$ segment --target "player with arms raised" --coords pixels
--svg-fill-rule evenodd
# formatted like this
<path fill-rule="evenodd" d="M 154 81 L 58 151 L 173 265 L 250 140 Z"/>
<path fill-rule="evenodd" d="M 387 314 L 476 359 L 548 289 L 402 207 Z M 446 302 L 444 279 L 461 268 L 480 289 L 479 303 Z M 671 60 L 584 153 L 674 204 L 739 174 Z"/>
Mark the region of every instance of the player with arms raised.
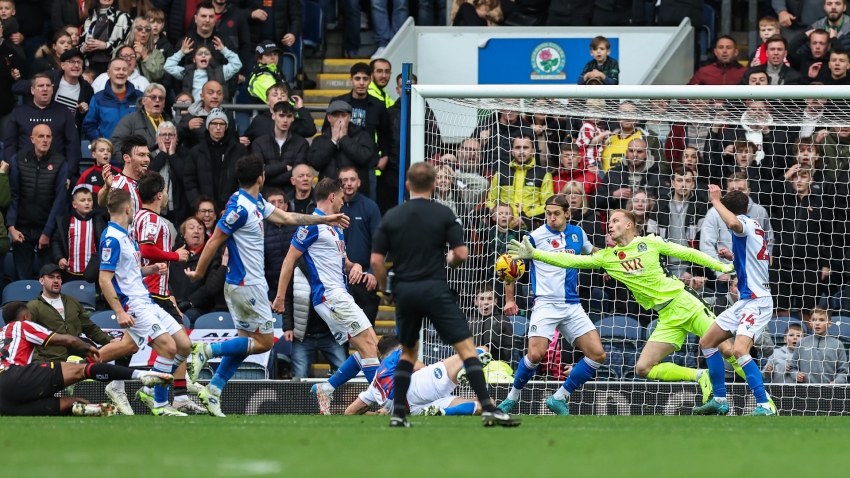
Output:
<path fill-rule="evenodd" d="M 577 291 L 578 273 L 577 269 L 565 269 L 542 262 L 532 261 L 530 265 L 531 283 L 534 296 L 534 306 L 530 320 L 528 353 L 520 362 L 515 377 L 514 383 L 506 399 L 497 407 L 509 414 L 520 398 L 520 392 L 532 377 L 545 355 L 556 330 L 584 353 L 584 358 L 574 368 L 565 382 L 545 403 L 550 410 L 559 415 L 569 415 L 568 397 L 576 389 L 595 376 L 597 369 L 604 363 L 606 356 L 597 330 L 581 306 Z M 546 224 L 531 233 L 529 239 L 531 244 L 543 251 L 564 254 L 589 254 L 596 251 L 581 228 L 567 223 L 568 201 L 562 194 L 549 197 L 545 204 Z M 515 315 L 519 312 L 514 299 L 514 284 L 505 284 L 506 301 L 504 311 L 508 315 Z"/>
<path fill-rule="evenodd" d="M 739 191 L 731 191 L 721 198 L 721 189 L 715 185 L 709 185 L 710 200 L 732 234 L 732 251 L 722 247 L 718 252 L 721 257 L 732 260 L 738 277 L 739 300 L 719 316 L 700 341 L 714 390 L 714 397 L 707 403 L 694 409 L 694 413 L 700 415 L 726 415 L 729 410 L 725 386 L 725 367 L 716 347 L 735 334 L 734 355 L 745 373 L 747 382 L 755 397 L 757 405 L 751 415 L 773 416 L 777 411 L 767 396 L 759 367 L 749 354 L 754 341 L 762 332 L 772 317 L 773 304 L 769 286 L 769 257 L 766 252 L 767 242 L 764 231 L 759 223 L 746 215 L 749 203 L 748 196 Z"/>
<path fill-rule="evenodd" d="M 322 224 L 347 227 L 349 219 L 341 213 L 324 216 L 287 213 L 265 201 L 260 193 L 265 182 L 264 163 L 261 158 L 251 155 L 239 159 L 236 164 L 236 177 L 241 188 L 232 195 L 212 237 L 204 248 L 195 270 L 185 269 L 186 274 L 192 281 L 204 277 L 208 266 L 221 245 L 226 243 L 229 259 L 224 289 L 226 302 L 238 334 L 237 338 L 216 344 L 194 343 L 189 369 L 192 382 L 197 381 L 200 372 L 210 357 L 223 357 L 212 380 L 198 395 L 212 416 L 222 417 L 220 396 L 225 385 L 248 355 L 263 353 L 271 349 L 274 343 L 274 318 L 267 298 L 268 288 L 264 273 L 264 260 L 263 219 L 279 225 L 299 225 Z"/>
<path fill-rule="evenodd" d="M 618 209 L 611 211 L 607 228 L 615 245 L 588 256 L 582 256 L 537 250 L 526 237 L 525 242 L 512 241 L 508 248 L 509 253 L 523 259 L 530 259 L 564 268 L 591 269 L 602 268 L 613 278 L 624 284 L 632 293 L 641 306 L 658 312 L 658 324 L 640 355 L 635 372 L 641 377 L 668 382 L 698 381 L 703 394 L 703 403 L 707 402 L 711 394 L 711 382 L 706 371 L 683 367 L 673 363 L 659 363 L 666 357 L 680 348 L 689 332 L 702 338 L 714 322 L 714 314 L 699 298 L 678 279 L 668 276 L 661 263 L 661 256 L 671 256 L 729 274 L 735 269 L 731 264 L 725 264 L 697 250 L 674 244 L 654 235 L 643 237 L 635 236 L 636 217 L 629 211 Z M 737 364 L 732 354 L 732 345 L 727 341 L 720 344 L 721 353 L 731 363 Z"/>

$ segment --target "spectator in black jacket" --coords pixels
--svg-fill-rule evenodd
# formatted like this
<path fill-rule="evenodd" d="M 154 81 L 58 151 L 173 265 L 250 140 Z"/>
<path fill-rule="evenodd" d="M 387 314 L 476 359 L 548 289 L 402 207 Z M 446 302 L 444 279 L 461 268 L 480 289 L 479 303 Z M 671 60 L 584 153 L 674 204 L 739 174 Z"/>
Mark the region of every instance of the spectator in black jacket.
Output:
<path fill-rule="evenodd" d="M 13 46 L 9 41 L 3 39 L 3 27 L 0 23 L 0 133 L 5 131 L 9 115 L 17 102 L 12 89 L 13 84 L 25 71 L 25 61 L 17 52 Z"/>
<path fill-rule="evenodd" d="M 286 47 L 291 47 L 302 35 L 303 8 L 300 0 L 279 0 L 272 3 L 272 19 L 274 32 L 272 37 L 281 44 Z"/>
<path fill-rule="evenodd" d="M 243 66 L 240 74 L 243 82 L 250 75 L 253 59 L 253 43 L 251 39 L 251 29 L 248 21 L 249 13 L 242 9 L 229 0 L 212 0 L 212 5 L 215 12 L 215 33 L 223 40 L 228 37 L 236 47 L 235 51 L 239 56 Z M 201 34 L 200 28 L 196 33 Z"/>
<path fill-rule="evenodd" d="M 171 39 L 179 39 L 183 37 L 187 31 L 192 20 L 191 17 L 187 17 L 186 12 L 187 7 L 186 0 L 151 0 L 154 6 L 163 12 L 164 20 L 164 31 L 167 37 Z"/>
<path fill-rule="evenodd" d="M 163 215 L 174 223 L 178 225 L 191 215 L 189 202 L 186 195 L 185 179 L 188 160 L 189 149 L 177 142 L 176 129 L 173 123 L 169 121 L 163 121 L 157 128 L 156 147 L 151 150 L 148 169 L 159 172 L 165 180 L 167 186 L 168 196 L 167 206 Z"/>
<path fill-rule="evenodd" d="M 215 311 L 223 311 L 227 310 L 223 292 L 227 267 L 227 255 L 218 254 L 212 261 L 205 275 L 202 279 L 195 281 L 190 280 L 184 273 L 184 268 L 195 269 L 206 242 L 206 237 L 203 224 L 199 218 L 191 215 L 180 227 L 181 241 L 185 244 L 190 253 L 187 263 L 177 262 L 170 262 L 170 278 L 169 285 L 178 307 L 192 322 L 203 314 Z"/>
<path fill-rule="evenodd" d="M 193 41 L 193 48 L 197 49 L 202 46 L 206 46 L 212 54 L 213 58 L 220 66 L 229 63 L 221 52 L 216 48 L 213 42 L 214 38 L 219 38 L 223 46 L 234 52 L 239 52 L 240 59 L 243 63 L 243 68 L 247 67 L 249 73 L 252 62 L 250 48 L 247 54 L 250 62 L 246 63 L 238 44 L 233 40 L 231 36 L 220 32 L 216 24 L 216 12 L 212 1 L 206 0 L 197 5 L 190 29 L 184 36 L 177 41 L 174 45 L 181 45 L 186 37 Z M 236 92 L 238 79 L 238 75 L 232 77 L 227 83 L 227 90 L 231 99 Z M 184 66 L 192 63 L 193 55 L 187 55 L 182 62 Z M 241 15 L 242 21 L 246 21 Z"/>
<path fill-rule="evenodd" d="M 312 214 L 316 207 L 316 201 L 313 194 L 313 175 L 312 168 L 305 164 L 295 166 L 292 172 L 291 181 L 293 188 L 286 196 L 287 211 L 303 214 Z"/>
<path fill-rule="evenodd" d="M 475 343 L 487 346 L 494 359 L 511 363 L 513 344 L 513 327 L 510 321 L 497 310 L 497 299 L 492 285 L 484 285 L 479 288 L 475 297 L 475 311 L 469 319 L 470 324 L 476 338 Z"/>
<path fill-rule="evenodd" d="M 292 134 L 290 129 L 294 121 L 295 108 L 287 102 L 281 101 L 274 106 L 274 132 L 257 138 L 251 146 L 251 153 L 261 157 L 265 163 L 266 185 L 283 189 L 286 193 L 292 189 L 291 179 L 293 168 L 300 164 L 306 164 L 309 145 L 306 139 L 296 134 Z"/>
<path fill-rule="evenodd" d="M 234 133 L 229 128 L 229 120 L 222 110 L 212 110 L 206 119 L 207 132 L 204 139 L 190 150 L 185 178 L 186 195 L 190 204 L 195 202 L 202 195 L 213 197 L 217 211 L 223 210 L 231 195 L 239 188 L 235 175 L 235 168 L 237 160 L 249 154 L 246 148 L 240 144 Z"/>
<path fill-rule="evenodd" d="M 656 160 L 648 153 L 646 140 L 639 138 L 635 138 L 629 142 L 627 149 L 626 156 L 620 164 L 608 171 L 603 180 L 596 191 L 595 202 L 595 207 L 602 211 L 623 208 L 635 189 L 640 188 L 646 189 L 654 197 L 658 197 L 658 188 L 662 180 L 662 176 Z"/>
<path fill-rule="evenodd" d="M 375 151 L 374 133 L 370 133 L 366 130 L 352 122 L 352 108 L 350 104 L 340 100 L 333 100 L 327 109 L 326 124 L 331 125 L 323 130 L 322 134 L 314 138 L 308 154 L 308 164 L 319 172 L 319 179 L 327 177 L 336 180 L 342 167 L 349 166 L 355 166 L 362 183 L 359 192 L 368 196 L 370 192 L 369 181 L 371 172 L 377 164 L 377 155 Z"/>
<path fill-rule="evenodd" d="M 765 48 L 768 60 L 765 66 L 771 85 L 798 85 L 810 83 L 807 79 L 792 67 L 785 64 L 784 62 L 786 58 L 788 45 L 787 41 L 781 35 L 774 35 L 765 42 Z"/>
<path fill-rule="evenodd" d="M 247 147 L 257 138 L 263 135 L 273 133 L 274 129 L 274 121 L 272 117 L 273 109 L 278 102 L 285 101 L 290 103 L 295 108 L 295 120 L 290 128 L 292 133 L 297 134 L 305 138 L 312 138 L 316 133 L 316 127 L 311 113 L 304 105 L 302 98 L 296 95 L 290 95 L 288 86 L 284 83 L 279 83 L 270 87 L 267 91 L 267 102 L 269 109 L 265 110 L 253 117 L 249 126 L 240 138 L 240 142 Z"/>
<path fill-rule="evenodd" d="M 78 280 L 84 280 L 84 273 L 90 262 L 100 260 L 97 251 L 102 233 L 106 226 L 106 219 L 93 209 L 94 201 L 90 185 L 83 185 L 75 188 L 72 197 L 72 208 L 70 212 L 60 217 L 56 216 L 56 227 L 53 233 L 51 242 L 52 262 L 56 263 L 61 269 L 63 283 Z"/>
<path fill-rule="evenodd" d="M 808 35 L 799 35 L 791 40 L 789 44 L 788 58 L 791 63 L 808 82 L 821 81 L 829 74 L 828 68 L 829 52 L 832 48 L 841 47 L 841 42 L 836 38 L 831 38 L 827 30 L 819 29 L 813 31 Z"/>
<path fill-rule="evenodd" d="M 279 225 L 264 219 L 264 253 L 265 265 L 264 269 L 267 282 L 269 286 L 268 299 L 273 301 L 279 281 L 280 270 L 290 245 L 291 240 L 298 226 Z M 284 193 L 280 188 L 264 188 L 263 194 L 265 200 L 277 208 L 289 212 Z"/>
<path fill-rule="evenodd" d="M 219 83 L 215 81 L 209 81 L 202 87 L 201 98 L 191 105 L 181 116 L 177 128 L 179 142 L 189 148 L 199 143 L 204 137 L 206 133 L 205 121 L 211 110 L 219 108 L 224 98 L 224 93 L 223 86 Z"/>
<path fill-rule="evenodd" d="M 63 156 L 51 150 L 52 136 L 50 128 L 42 123 L 33 127 L 31 140 L 33 147 L 27 148 L 12 156 L 10 162 L 9 176 L 12 199 L 6 220 L 9 235 L 14 245 L 13 254 L 18 280 L 36 279 L 32 269 L 34 250 L 38 249 L 39 263 L 43 265 L 52 263 L 51 238 L 56 225 L 56 218 L 64 212 L 66 205 L 66 182 L 68 178 L 67 165 Z"/>
<path fill-rule="evenodd" d="M 60 70 L 52 71 L 45 73 L 52 79 L 54 91 L 56 92 L 55 101 L 64 105 L 75 114 L 77 129 L 81 130 L 83 121 L 88 111 L 91 100 L 94 95 L 93 87 L 82 76 L 84 61 L 83 54 L 78 50 L 70 50 L 60 55 Z"/>
<path fill-rule="evenodd" d="M 82 3 L 77 0 L 53 0 L 51 8 L 51 28 L 54 33 L 64 29 L 68 25 L 79 27 L 83 24 L 83 20 L 85 13 L 81 7 Z"/>
<path fill-rule="evenodd" d="M 80 159 L 80 140 L 76 125 L 75 116 L 65 106 L 53 101 L 54 91 L 52 79 L 44 74 L 36 74 L 31 80 L 31 92 L 34 101 L 25 104 L 14 109 L 9 119 L 4 141 L 6 158 L 7 162 L 20 151 L 32 146 L 31 138 L 34 127 L 39 124 L 45 124 L 50 127 L 52 134 L 52 150 L 64 158 L 68 165 L 68 172 L 70 177 L 75 179 L 78 175 Z"/>
<path fill-rule="evenodd" d="M 657 209 L 655 214 L 656 224 L 659 236 L 671 242 L 687 247 L 695 247 L 701 224 L 708 210 L 708 198 L 703 191 L 696 190 L 696 178 L 694 172 L 681 165 L 676 165 L 672 174 L 671 187 L 662 189 L 656 204 Z M 667 257 L 667 270 L 673 275 L 680 278 L 688 285 L 698 291 L 704 283 L 705 279 L 701 270 L 697 272 L 692 271 L 691 264 L 674 257 Z"/>
<path fill-rule="evenodd" d="M 347 256 L 349 260 L 362 266 L 364 273 L 364 280 L 356 284 L 349 284 L 349 291 L 357 304 L 373 325 L 377 316 L 380 299 L 376 292 L 377 283 L 375 277 L 371 272 L 371 263 L 372 237 L 381 221 L 381 213 L 376 203 L 364 195 L 358 193 L 361 185 L 361 181 L 355 168 L 348 166 L 341 169 L 339 173 L 339 180 L 341 181 L 344 201 L 341 212 L 351 218 L 351 223 L 344 236 Z"/>

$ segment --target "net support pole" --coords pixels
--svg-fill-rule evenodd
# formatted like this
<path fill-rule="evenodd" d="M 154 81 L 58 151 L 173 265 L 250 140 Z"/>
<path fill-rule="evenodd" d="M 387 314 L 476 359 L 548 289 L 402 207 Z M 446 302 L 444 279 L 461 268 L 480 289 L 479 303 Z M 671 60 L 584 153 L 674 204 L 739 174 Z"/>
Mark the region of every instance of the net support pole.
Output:
<path fill-rule="evenodd" d="M 425 161 L 425 138 L 426 134 L 425 127 L 426 116 L 425 98 L 418 92 L 416 86 L 411 86 L 411 93 L 410 142 L 410 164 Z"/>
<path fill-rule="evenodd" d="M 410 134 L 411 130 L 410 126 L 411 96 L 411 83 L 412 63 L 404 63 L 402 66 L 402 90 L 400 99 L 401 103 L 400 147 L 399 162 L 399 181 L 398 204 L 402 204 L 404 200 L 406 171 L 410 161 L 409 147 L 410 143 Z"/>

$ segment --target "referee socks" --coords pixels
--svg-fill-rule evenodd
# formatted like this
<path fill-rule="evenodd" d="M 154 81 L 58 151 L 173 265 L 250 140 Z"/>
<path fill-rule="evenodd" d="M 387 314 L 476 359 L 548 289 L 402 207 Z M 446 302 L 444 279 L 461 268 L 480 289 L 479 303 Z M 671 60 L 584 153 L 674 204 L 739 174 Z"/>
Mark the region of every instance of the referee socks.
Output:
<path fill-rule="evenodd" d="M 483 411 L 488 412 L 496 412 L 497 410 L 490 397 L 480 359 L 476 356 L 464 360 L 464 366 L 466 370 L 467 378 L 471 387 L 475 393 Z M 396 381 L 395 387 L 398 387 L 398 382 Z M 404 362 L 400 361 L 399 366 Z M 408 376 L 408 385 L 410 380 Z M 396 400 L 398 399 L 398 395 L 396 395 Z"/>
<path fill-rule="evenodd" d="M 394 392 L 393 415 L 395 416 L 402 417 L 406 416 L 408 408 L 407 398 L 407 394 L 411 381 L 411 376 L 413 372 L 414 364 L 406 360 L 402 359 L 398 361 L 394 375 L 393 394 Z"/>

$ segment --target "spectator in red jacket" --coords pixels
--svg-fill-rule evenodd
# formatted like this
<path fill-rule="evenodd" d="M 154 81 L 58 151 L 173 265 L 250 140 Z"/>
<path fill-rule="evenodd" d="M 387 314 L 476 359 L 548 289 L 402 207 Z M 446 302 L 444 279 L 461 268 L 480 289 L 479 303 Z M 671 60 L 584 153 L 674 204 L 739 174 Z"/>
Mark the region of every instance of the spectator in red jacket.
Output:
<path fill-rule="evenodd" d="M 582 184 L 587 195 L 592 195 L 595 191 L 600 181 L 596 173 L 587 167 L 581 154 L 579 146 L 574 143 L 562 143 L 560 147 L 560 166 L 553 177 L 553 183 L 555 194 L 561 194 L 563 187 L 573 180 Z"/>
<path fill-rule="evenodd" d="M 746 68 L 737 61 L 737 56 L 738 50 L 736 41 L 730 36 L 724 35 L 717 39 L 714 49 L 715 62 L 702 67 L 697 71 L 688 83 L 688 85 L 735 85 L 739 83 L 746 69 Z"/>

